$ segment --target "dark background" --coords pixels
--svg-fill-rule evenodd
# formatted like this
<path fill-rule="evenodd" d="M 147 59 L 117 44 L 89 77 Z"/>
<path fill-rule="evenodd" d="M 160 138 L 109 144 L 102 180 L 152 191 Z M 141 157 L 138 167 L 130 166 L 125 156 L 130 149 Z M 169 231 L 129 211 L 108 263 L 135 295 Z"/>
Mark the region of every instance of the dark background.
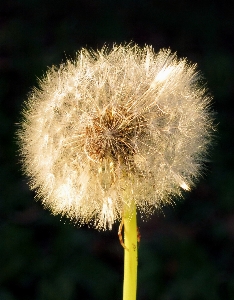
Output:
<path fill-rule="evenodd" d="M 157 52 L 161 47 L 169 47 L 180 56 L 185 56 L 193 62 L 197 62 L 215 99 L 213 107 L 217 114 L 218 129 L 216 142 L 210 156 L 211 162 L 207 164 L 207 174 L 199 183 L 196 189 L 186 195 L 185 201 L 178 202 L 177 206 L 164 209 L 164 214 L 155 214 L 147 223 L 138 218 L 142 238 L 139 248 L 138 300 L 171 300 L 234 299 L 234 145 L 233 141 L 234 125 L 233 97 L 234 93 L 234 31 L 232 2 L 208 0 L 199 1 L 165 0 L 156 1 L 132 0 L 119 1 L 109 0 L 56 0 L 2 0 L 0 6 L 0 209 L 0 300 L 65 300 L 82 299 L 86 300 L 113 299 L 122 299 L 123 250 L 119 243 L 117 234 L 118 224 L 109 232 L 99 232 L 93 229 L 76 227 L 68 221 L 53 216 L 42 208 L 41 204 L 34 201 L 34 193 L 29 191 L 26 180 L 22 175 L 16 153 L 17 149 L 14 136 L 21 106 L 32 86 L 37 85 L 37 79 L 53 64 L 57 65 L 67 57 L 74 57 L 76 51 L 83 47 L 100 48 L 104 43 L 123 42 L 132 40 L 140 45 L 151 44 Z"/>

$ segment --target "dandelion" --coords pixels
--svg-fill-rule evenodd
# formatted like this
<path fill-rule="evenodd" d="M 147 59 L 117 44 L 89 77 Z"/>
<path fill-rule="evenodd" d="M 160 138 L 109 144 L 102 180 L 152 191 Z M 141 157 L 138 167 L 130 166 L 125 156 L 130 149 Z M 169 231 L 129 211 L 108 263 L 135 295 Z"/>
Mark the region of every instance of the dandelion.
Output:
<path fill-rule="evenodd" d="M 165 205 L 173 203 L 175 196 L 183 196 L 183 190 L 188 191 L 193 187 L 203 168 L 203 164 L 211 138 L 212 122 L 210 107 L 210 97 L 204 85 L 201 85 L 200 78 L 196 65 L 190 63 L 185 59 L 179 59 L 169 50 L 161 50 L 158 54 L 149 46 L 141 47 L 130 45 L 114 45 L 112 49 L 103 48 L 96 52 L 83 49 L 78 53 L 74 61 L 69 60 L 58 68 L 52 67 L 29 96 L 23 111 L 23 119 L 18 134 L 21 150 L 21 155 L 25 172 L 30 177 L 30 185 L 45 207 L 50 209 L 54 214 L 61 214 L 80 224 L 88 223 L 99 229 L 111 229 L 113 224 L 123 218 L 134 221 L 135 208 L 143 215 L 148 215 Z"/>

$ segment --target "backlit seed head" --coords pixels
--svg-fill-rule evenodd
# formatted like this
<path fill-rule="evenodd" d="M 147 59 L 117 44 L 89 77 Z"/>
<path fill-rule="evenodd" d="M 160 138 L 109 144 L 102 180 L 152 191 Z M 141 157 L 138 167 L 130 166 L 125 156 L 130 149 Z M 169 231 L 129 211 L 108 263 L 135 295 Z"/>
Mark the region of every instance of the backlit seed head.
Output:
<path fill-rule="evenodd" d="M 121 218 L 124 208 L 134 202 L 141 213 L 148 214 L 166 204 L 172 203 L 173 196 L 182 196 L 181 191 L 191 189 L 202 169 L 202 165 L 211 139 L 213 122 L 209 108 L 210 97 L 200 79 L 195 65 L 190 64 L 184 59 L 179 59 L 169 50 L 162 50 L 156 54 L 151 47 L 141 48 L 135 45 L 121 45 L 108 49 L 104 48 L 98 52 L 81 50 L 74 61 L 68 61 L 57 69 L 51 68 L 40 82 L 38 89 L 34 89 L 26 102 L 21 125 L 17 133 L 21 148 L 21 155 L 25 173 L 29 176 L 31 189 L 36 190 L 38 199 L 55 214 L 62 214 L 79 223 L 89 223 L 100 229 L 111 228 L 113 223 Z"/>

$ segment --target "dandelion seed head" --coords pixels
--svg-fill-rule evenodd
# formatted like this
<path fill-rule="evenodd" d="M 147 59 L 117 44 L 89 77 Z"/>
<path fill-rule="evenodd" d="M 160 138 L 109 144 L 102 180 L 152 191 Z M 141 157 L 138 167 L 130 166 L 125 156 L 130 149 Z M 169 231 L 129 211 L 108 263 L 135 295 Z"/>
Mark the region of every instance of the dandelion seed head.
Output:
<path fill-rule="evenodd" d="M 153 210 L 172 203 L 175 196 L 182 196 L 182 190 L 188 191 L 192 188 L 203 169 L 203 164 L 212 136 L 212 114 L 209 107 L 211 99 L 204 85 L 200 85 L 200 78 L 196 65 L 188 63 L 186 59 L 179 59 L 169 50 L 161 50 L 158 54 L 149 46 L 141 48 L 136 45 L 114 45 L 112 49 L 103 48 L 97 52 L 82 49 L 73 61 L 69 60 L 58 68 L 51 67 L 39 83 L 39 88 L 33 90 L 25 104 L 23 119 L 17 134 L 20 145 L 24 171 L 29 177 L 31 189 L 36 190 L 37 198 L 55 214 L 60 214 L 82 224 L 89 223 L 100 229 L 111 228 L 114 222 L 121 219 L 124 208 L 134 202 L 142 214 L 151 214 Z"/>

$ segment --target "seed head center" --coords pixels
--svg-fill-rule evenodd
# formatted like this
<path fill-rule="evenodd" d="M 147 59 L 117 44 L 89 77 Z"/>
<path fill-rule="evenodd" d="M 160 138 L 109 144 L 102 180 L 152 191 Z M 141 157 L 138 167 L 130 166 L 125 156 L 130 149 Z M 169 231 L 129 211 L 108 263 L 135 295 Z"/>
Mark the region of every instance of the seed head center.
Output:
<path fill-rule="evenodd" d="M 113 161 L 120 161 L 123 163 L 127 163 L 137 151 L 136 146 L 134 142 L 140 131 L 142 131 L 142 125 L 144 122 L 144 118 L 135 118 L 122 109 L 117 110 L 119 111 L 114 111 L 110 109 L 106 109 L 105 112 L 97 116 L 93 117 L 91 125 L 86 127 L 86 150 L 90 158 L 99 161 L 109 157 Z"/>

